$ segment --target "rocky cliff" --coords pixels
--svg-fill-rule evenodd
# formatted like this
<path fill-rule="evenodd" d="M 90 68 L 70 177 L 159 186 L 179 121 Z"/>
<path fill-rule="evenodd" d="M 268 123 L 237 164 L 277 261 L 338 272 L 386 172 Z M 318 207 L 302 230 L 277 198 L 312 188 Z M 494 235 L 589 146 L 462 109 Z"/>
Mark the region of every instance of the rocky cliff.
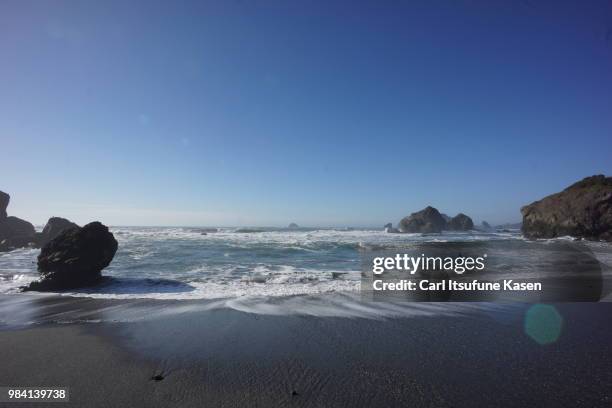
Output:
<path fill-rule="evenodd" d="M 596 175 L 584 179 L 570 186 L 561 192 L 547 196 L 540 200 L 525 206 L 521 210 L 523 217 L 522 231 L 527 238 L 552 238 L 560 236 L 570 236 L 596 240 L 612 241 L 612 177 L 606 177 L 602 175 Z"/>

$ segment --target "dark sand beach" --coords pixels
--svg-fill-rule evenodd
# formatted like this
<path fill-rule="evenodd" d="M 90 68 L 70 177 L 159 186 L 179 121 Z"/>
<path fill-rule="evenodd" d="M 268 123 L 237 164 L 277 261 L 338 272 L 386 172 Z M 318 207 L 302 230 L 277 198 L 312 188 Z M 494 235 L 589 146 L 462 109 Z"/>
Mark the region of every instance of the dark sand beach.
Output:
<path fill-rule="evenodd" d="M 248 313 L 224 308 L 173 313 L 169 316 L 161 311 L 177 305 L 157 302 L 148 319 L 57 324 L 44 319 L 47 312 L 57 322 L 62 313 L 80 310 L 92 317 L 88 309 L 108 310 L 117 307 L 108 301 L 48 298 L 39 301 L 48 305 L 37 317 L 39 324 L 4 326 L 0 332 L 0 384 L 15 386 L 66 386 L 70 388 L 70 406 L 89 407 L 313 406 L 324 407 L 378 406 L 449 407 L 499 406 L 578 407 L 608 407 L 612 399 L 612 331 L 608 322 L 612 305 L 604 303 L 564 304 L 554 305 L 563 321 L 557 340 L 541 345 L 526 333 L 526 312 L 531 305 L 514 305 L 492 311 L 478 308 L 451 316 L 416 316 L 373 319 L 292 315 L 268 315 Z M 6 406 L 29 406 L 22 402 Z"/>

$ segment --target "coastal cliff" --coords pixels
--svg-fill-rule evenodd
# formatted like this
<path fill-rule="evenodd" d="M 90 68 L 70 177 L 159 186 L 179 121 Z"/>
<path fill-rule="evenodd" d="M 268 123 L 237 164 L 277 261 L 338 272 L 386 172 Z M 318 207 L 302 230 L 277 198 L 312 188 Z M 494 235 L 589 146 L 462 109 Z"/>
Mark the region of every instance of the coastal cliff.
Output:
<path fill-rule="evenodd" d="M 612 177 L 606 177 L 602 175 L 595 175 L 584 179 L 568 187 L 562 191 L 525 206 L 521 210 L 523 217 L 522 233 L 529 238 L 552 238 L 562 236 L 569 236 L 594 240 L 612 241 Z"/>

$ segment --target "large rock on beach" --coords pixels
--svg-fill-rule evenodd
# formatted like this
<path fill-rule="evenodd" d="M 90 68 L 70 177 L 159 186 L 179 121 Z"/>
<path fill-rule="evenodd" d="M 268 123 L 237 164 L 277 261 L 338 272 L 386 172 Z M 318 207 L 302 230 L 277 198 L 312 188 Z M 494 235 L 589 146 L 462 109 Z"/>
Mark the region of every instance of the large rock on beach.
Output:
<path fill-rule="evenodd" d="M 446 222 L 438 210 L 430 206 L 418 212 L 413 213 L 409 216 L 402 219 L 399 224 L 399 229 L 401 232 L 416 233 L 438 233 L 445 229 L 446 229 Z"/>
<path fill-rule="evenodd" d="M 472 219 L 468 216 L 460 212 L 458 215 L 450 219 L 448 223 L 448 229 L 455 231 L 468 231 L 474 229 L 474 225 Z"/>
<path fill-rule="evenodd" d="M 41 247 L 43 247 L 49 242 L 56 237 L 63 231 L 70 228 L 79 228 L 78 225 L 64 218 L 58 217 L 53 217 L 48 220 L 39 237 L 38 242 Z"/>
<path fill-rule="evenodd" d="M 64 229 L 60 234 L 45 245 L 38 257 L 38 269 L 41 279 L 37 282 L 33 282 L 24 290 L 50 291 L 65 290 L 96 285 L 102 281 L 101 270 L 108 266 L 112 260 L 118 248 L 118 244 L 113 235 L 106 226 L 98 222 L 93 222 L 81 227 Z"/>
<path fill-rule="evenodd" d="M 594 240 L 601 240 L 612 241 L 612 177 L 606 177 L 602 175 L 595 175 L 584 179 L 570 186 L 559 193 L 553 194 L 531 204 L 522 207 L 521 212 L 523 216 L 522 233 L 529 238 L 552 238 L 562 236 L 571 236 Z"/>

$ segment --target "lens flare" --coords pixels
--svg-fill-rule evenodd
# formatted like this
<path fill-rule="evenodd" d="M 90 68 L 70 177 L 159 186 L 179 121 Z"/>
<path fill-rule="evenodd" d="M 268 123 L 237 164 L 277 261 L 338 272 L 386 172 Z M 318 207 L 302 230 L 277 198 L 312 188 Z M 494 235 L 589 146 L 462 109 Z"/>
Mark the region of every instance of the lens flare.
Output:
<path fill-rule="evenodd" d="M 551 305 L 536 304 L 530 307 L 525 316 L 524 327 L 525 333 L 533 340 L 539 344 L 542 345 L 550 344 L 556 342 L 560 336 L 563 324 L 563 319 L 555 307 Z"/>

